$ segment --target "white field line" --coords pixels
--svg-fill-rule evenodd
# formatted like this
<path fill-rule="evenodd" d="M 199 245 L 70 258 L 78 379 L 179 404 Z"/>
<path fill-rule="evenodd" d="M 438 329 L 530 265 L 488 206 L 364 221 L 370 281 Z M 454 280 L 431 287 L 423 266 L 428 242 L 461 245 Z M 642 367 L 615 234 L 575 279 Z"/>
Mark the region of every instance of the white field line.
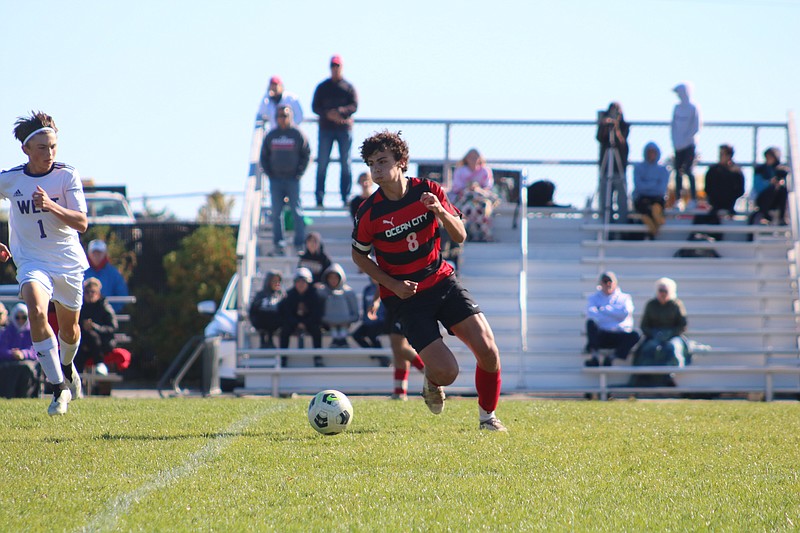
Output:
<path fill-rule="evenodd" d="M 125 494 L 120 495 L 106 505 L 104 510 L 86 525 L 78 530 L 82 532 L 110 531 L 114 530 L 119 519 L 129 512 L 130 508 L 152 493 L 193 474 L 211 459 L 223 452 L 244 429 L 264 416 L 271 413 L 285 409 L 286 405 L 277 405 L 253 414 L 237 421 L 208 442 L 204 447 L 189 456 L 184 463 L 171 469 L 160 472 L 150 481 L 138 488 Z"/>

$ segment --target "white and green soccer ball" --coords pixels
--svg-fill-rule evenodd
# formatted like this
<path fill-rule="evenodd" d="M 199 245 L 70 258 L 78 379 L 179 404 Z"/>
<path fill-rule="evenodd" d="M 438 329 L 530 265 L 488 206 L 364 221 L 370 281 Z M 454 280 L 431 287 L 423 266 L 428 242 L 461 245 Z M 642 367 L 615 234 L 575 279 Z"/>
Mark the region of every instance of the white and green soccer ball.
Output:
<path fill-rule="evenodd" d="M 351 403 L 347 396 L 341 392 L 336 390 L 323 390 L 315 395 L 311 400 L 308 409 L 308 419 L 311 426 L 318 432 L 324 435 L 334 435 L 343 432 L 353 420 L 353 408 Z"/>

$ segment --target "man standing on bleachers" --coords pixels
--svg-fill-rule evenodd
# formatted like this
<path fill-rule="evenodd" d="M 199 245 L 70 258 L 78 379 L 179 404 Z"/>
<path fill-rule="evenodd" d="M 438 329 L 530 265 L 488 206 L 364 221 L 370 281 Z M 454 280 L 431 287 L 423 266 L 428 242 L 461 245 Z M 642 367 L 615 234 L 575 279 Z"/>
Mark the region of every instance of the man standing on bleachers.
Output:
<path fill-rule="evenodd" d="M 590 358 L 585 362 L 585 366 L 599 366 L 599 349 L 613 349 L 615 358 L 626 359 L 630 351 L 640 338 L 639 333 L 633 330 L 633 316 L 634 306 L 630 295 L 621 291 L 618 286 L 617 277 L 613 272 L 608 271 L 601 274 L 597 292 L 589 296 L 586 309 L 587 323 L 587 343 L 585 352 L 590 354 Z M 613 357 L 606 356 L 603 361 L 603 366 L 612 366 Z"/>

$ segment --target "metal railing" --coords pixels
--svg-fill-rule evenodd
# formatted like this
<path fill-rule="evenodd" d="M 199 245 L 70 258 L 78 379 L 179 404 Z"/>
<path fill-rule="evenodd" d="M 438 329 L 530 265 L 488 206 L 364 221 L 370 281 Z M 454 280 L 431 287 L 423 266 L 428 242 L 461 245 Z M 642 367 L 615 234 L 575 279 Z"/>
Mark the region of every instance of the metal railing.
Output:
<path fill-rule="evenodd" d="M 401 130 L 410 147 L 411 157 L 409 175 L 415 175 L 419 165 L 442 164 L 446 184 L 452 169 L 470 148 L 476 147 L 493 167 L 519 171 L 528 176 L 528 182 L 546 178 L 556 183 L 558 203 L 572 203 L 582 208 L 587 199 L 593 197 L 597 186 L 598 144 L 595 138 L 597 122 L 588 120 L 557 121 L 527 120 L 460 120 L 364 119 L 356 118 L 354 127 L 351 160 L 354 178 L 366 168 L 358 154 L 360 143 L 373 132 L 385 129 Z M 761 161 L 763 151 L 770 146 L 779 146 L 785 154 L 790 150 L 786 122 L 706 122 L 698 137 L 698 159 L 696 173 L 701 191 L 705 168 L 716 162 L 719 144 L 731 144 L 736 149 L 735 160 L 744 170 L 750 188 L 753 167 Z M 641 161 L 645 144 L 653 140 L 661 147 L 662 159 L 670 158 L 672 147 L 669 121 L 632 121 L 628 140 L 631 162 Z M 304 205 L 313 205 L 316 169 L 312 164 L 301 184 Z M 339 158 L 332 158 L 327 172 L 328 194 L 338 193 Z M 313 119 L 302 123 L 301 128 L 309 138 L 313 154 L 317 155 L 317 124 Z"/>
<path fill-rule="evenodd" d="M 360 171 L 357 166 L 363 164 L 357 154 L 361 140 L 382 129 L 401 130 L 411 149 L 409 176 L 415 173 L 414 165 L 441 165 L 445 184 L 454 165 L 471 147 L 477 147 L 492 167 L 518 171 L 528 180 L 518 183 L 520 198 L 520 245 L 521 258 L 519 278 L 520 346 L 524 353 L 527 349 L 526 285 L 528 265 L 527 232 L 527 210 L 522 187 L 538 179 L 548 179 L 556 184 L 556 201 L 575 203 L 581 208 L 594 198 L 598 180 L 598 145 L 595 139 L 596 125 L 595 121 L 455 120 L 359 119 L 354 122 L 352 163 L 354 180 Z M 800 234 L 798 197 L 792 179 L 800 172 L 800 163 L 794 117 L 791 113 L 786 123 L 768 122 L 706 122 L 699 136 L 698 161 L 695 171 L 699 191 L 703 188 L 704 168 L 716 162 L 717 147 L 721 144 L 731 144 L 736 150 L 735 161 L 742 167 L 748 180 L 747 191 L 751 188 L 753 167 L 761 161 L 763 151 L 770 146 L 778 146 L 788 155 L 793 174 L 789 178 L 791 227 L 795 248 L 795 276 L 800 275 Z M 255 271 L 255 245 L 259 211 L 270 195 L 263 195 L 258 168 L 259 147 L 262 135 L 257 124 L 253 136 L 253 145 L 237 253 L 239 257 L 239 344 L 243 343 L 246 321 L 246 313 L 252 275 Z M 668 157 L 671 146 L 669 121 L 632 121 L 629 138 L 630 163 L 640 161 L 644 146 L 652 140 L 661 147 L 662 160 Z M 315 170 L 309 170 L 301 185 L 304 205 L 314 205 Z M 312 153 L 316 154 L 316 121 L 310 120 L 300 126 L 309 138 Z M 328 170 L 328 177 L 338 175 L 338 160 L 332 158 Z M 524 370 L 521 366 L 520 380 L 524 379 Z"/>

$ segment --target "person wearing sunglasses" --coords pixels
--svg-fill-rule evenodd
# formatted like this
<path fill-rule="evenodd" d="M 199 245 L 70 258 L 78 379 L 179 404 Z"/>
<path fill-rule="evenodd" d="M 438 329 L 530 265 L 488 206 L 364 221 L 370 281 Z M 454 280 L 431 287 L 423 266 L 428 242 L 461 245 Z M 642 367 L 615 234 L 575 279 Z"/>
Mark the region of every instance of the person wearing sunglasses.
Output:
<path fill-rule="evenodd" d="M 0 396 L 7 398 L 29 398 L 38 396 L 39 382 L 39 374 L 36 351 L 33 346 L 28 318 L 28 310 L 26 304 L 20 303 L 12 308 L 11 317 L 7 325 L 0 334 Z"/>
<path fill-rule="evenodd" d="M 683 335 L 687 327 L 687 314 L 683 303 L 677 296 L 677 285 L 674 280 L 665 277 L 657 280 L 655 284 L 656 296 L 646 303 L 641 323 L 644 340 L 634 355 L 633 362 L 634 366 L 673 366 L 682 367 L 689 363 L 688 344 Z M 675 386 L 671 375 L 653 375 L 633 375 L 631 381 L 633 386 Z"/>

